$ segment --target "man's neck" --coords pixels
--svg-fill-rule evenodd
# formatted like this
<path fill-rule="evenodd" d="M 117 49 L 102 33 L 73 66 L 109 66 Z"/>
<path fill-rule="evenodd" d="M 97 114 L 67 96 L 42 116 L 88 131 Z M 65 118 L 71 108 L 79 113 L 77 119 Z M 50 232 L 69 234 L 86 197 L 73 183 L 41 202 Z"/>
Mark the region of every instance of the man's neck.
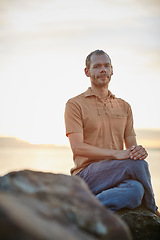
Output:
<path fill-rule="evenodd" d="M 97 93 L 95 94 L 100 97 L 102 99 L 106 99 L 108 96 L 108 86 L 102 87 L 103 88 L 98 88 L 94 86 L 91 86 L 91 89 L 95 92 L 93 93 Z"/>

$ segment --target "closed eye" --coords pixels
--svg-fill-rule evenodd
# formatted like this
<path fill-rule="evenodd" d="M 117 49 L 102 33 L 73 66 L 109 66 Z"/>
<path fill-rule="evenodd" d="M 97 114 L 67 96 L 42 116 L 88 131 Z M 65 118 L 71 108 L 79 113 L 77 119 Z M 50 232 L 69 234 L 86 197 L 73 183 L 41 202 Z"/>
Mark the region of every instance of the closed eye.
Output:
<path fill-rule="evenodd" d="M 110 64 L 106 64 L 105 67 L 107 67 L 107 68 L 111 66 Z"/>
<path fill-rule="evenodd" d="M 101 66 L 99 65 L 94 65 L 93 68 L 97 68 Z"/>

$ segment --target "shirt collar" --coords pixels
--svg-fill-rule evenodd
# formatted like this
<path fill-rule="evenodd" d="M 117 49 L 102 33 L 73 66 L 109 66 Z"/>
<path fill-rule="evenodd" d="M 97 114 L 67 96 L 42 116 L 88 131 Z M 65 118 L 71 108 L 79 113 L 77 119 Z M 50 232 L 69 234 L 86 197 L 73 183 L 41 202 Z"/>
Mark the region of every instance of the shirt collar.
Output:
<path fill-rule="evenodd" d="M 91 88 L 90 86 L 88 89 L 84 94 L 85 98 L 86 97 L 94 96 L 99 97 Z M 111 91 L 108 90 L 108 98 L 115 98 L 115 95 L 112 94 Z"/>

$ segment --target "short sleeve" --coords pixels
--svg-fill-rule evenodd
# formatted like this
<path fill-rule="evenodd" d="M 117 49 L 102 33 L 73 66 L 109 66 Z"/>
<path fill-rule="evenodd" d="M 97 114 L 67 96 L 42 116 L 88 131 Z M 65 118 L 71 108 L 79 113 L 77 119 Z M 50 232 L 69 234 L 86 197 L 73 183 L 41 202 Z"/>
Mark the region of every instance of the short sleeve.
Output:
<path fill-rule="evenodd" d="M 73 100 L 69 100 L 66 104 L 65 111 L 65 122 L 66 132 L 66 136 L 71 133 L 83 133 L 83 129 L 82 114 L 81 108 L 78 103 L 74 102 Z"/>
<path fill-rule="evenodd" d="M 125 130 L 124 137 L 133 136 L 135 136 L 136 135 L 134 130 L 133 117 L 131 106 L 127 103 L 126 102 L 127 106 L 127 121 Z"/>

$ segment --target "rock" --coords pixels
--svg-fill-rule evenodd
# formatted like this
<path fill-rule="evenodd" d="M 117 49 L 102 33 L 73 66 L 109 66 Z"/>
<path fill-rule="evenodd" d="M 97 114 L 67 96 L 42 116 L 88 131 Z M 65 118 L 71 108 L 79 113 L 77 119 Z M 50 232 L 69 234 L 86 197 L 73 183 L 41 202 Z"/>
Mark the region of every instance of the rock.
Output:
<path fill-rule="evenodd" d="M 97 240 L 101 239 L 112 240 L 126 240 L 131 239 L 128 228 L 120 218 L 105 208 L 100 203 L 92 194 L 83 180 L 78 177 L 65 175 L 30 171 L 28 169 L 24 171 L 16 172 L 12 172 L 0 178 L 0 239 L 5 240 Z"/>
<path fill-rule="evenodd" d="M 129 210 L 125 209 L 119 211 L 118 214 L 122 219 L 126 222 L 130 229 L 132 234 L 133 240 L 160 240 L 160 218 L 142 206 L 139 207 L 133 210 Z"/>

